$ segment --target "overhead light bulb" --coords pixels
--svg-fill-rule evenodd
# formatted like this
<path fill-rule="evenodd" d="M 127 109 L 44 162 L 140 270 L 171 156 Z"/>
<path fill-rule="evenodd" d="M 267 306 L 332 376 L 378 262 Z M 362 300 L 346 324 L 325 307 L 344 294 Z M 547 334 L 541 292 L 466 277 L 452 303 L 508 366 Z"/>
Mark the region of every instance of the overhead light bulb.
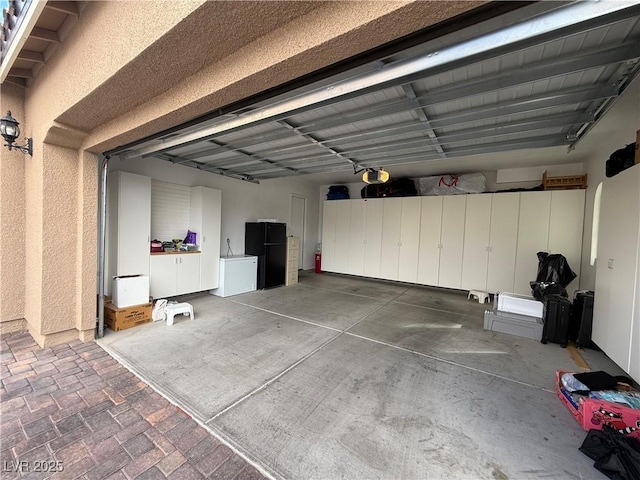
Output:
<path fill-rule="evenodd" d="M 379 170 L 371 169 L 367 169 L 363 174 L 362 181 L 368 184 L 379 184 L 387 182 L 389 179 L 389 173 L 381 168 Z"/>

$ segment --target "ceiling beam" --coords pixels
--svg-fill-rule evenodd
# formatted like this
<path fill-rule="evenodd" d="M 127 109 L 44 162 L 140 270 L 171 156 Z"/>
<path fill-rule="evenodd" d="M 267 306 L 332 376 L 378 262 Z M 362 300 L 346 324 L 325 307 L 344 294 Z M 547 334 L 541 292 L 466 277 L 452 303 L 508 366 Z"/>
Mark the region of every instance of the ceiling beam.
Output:
<path fill-rule="evenodd" d="M 45 29 L 44 28 L 36 27 L 31 32 L 29 36 L 30 38 L 34 38 L 40 40 L 46 41 L 52 43 L 58 43 L 60 42 L 58 33 L 54 31 Z"/>
<path fill-rule="evenodd" d="M 350 163 L 353 167 L 355 169 L 359 167 L 363 168 L 359 163 L 359 162 L 353 159 L 341 152 L 332 148 L 326 146 L 321 143 L 318 139 L 311 135 L 302 133 L 298 131 L 296 127 L 291 123 L 284 120 L 279 120 L 278 123 L 297 135 L 312 143 L 314 145 L 324 150 L 334 156 L 346 162 Z"/>
<path fill-rule="evenodd" d="M 238 154 L 242 157 L 246 157 L 259 162 L 265 164 L 292 171 L 296 173 L 304 173 L 300 171 L 289 167 L 280 167 L 276 162 L 256 154 L 247 151 L 239 150 L 233 150 L 233 147 L 218 141 L 208 140 L 213 144 L 223 149 L 227 149 L 232 152 Z"/>
<path fill-rule="evenodd" d="M 197 142 L 203 139 L 273 121 L 285 119 L 293 115 L 392 86 L 411 82 L 416 79 L 439 73 L 522 49 L 542 42 L 564 37 L 569 34 L 634 16 L 640 11 L 636 0 L 622 0 L 615 2 L 575 2 L 523 21 L 423 55 L 390 64 L 366 74 L 336 82 L 321 89 L 283 100 L 198 131 L 182 134 L 157 144 L 141 146 L 132 151 L 136 156 L 169 150 L 178 146 Z M 107 153 L 112 154 L 127 150 L 125 146 Z"/>
<path fill-rule="evenodd" d="M 44 56 L 42 53 L 33 51 L 23 50 L 19 52 L 17 59 L 22 60 L 44 64 L 45 62 Z"/>
<path fill-rule="evenodd" d="M 585 124 L 595 121 L 594 114 L 571 112 L 567 113 L 527 119 L 518 121 L 462 130 L 440 136 L 438 141 L 439 145 L 453 145 L 457 143 L 500 136 L 518 134 L 524 134 L 538 130 L 566 127 Z M 362 155 L 368 152 L 388 151 L 392 152 L 402 147 L 417 146 L 427 146 L 434 147 L 430 140 L 422 138 L 415 139 L 402 139 L 370 146 L 365 146 L 350 148 L 344 147 L 345 151 L 353 155 Z"/>
<path fill-rule="evenodd" d="M 450 158 L 481 154 L 525 149 L 530 148 L 541 148 L 559 146 L 565 146 L 569 144 L 557 135 L 552 135 L 526 139 L 520 139 L 454 148 L 447 151 Z M 413 154 L 388 156 L 380 159 L 371 159 L 367 160 L 368 164 L 379 166 L 402 165 L 422 162 L 426 160 L 437 160 L 442 158 L 437 155 L 420 153 L 411 153 Z"/>
<path fill-rule="evenodd" d="M 16 68 L 12 68 L 9 72 L 9 76 L 27 79 L 31 79 L 33 78 L 32 71 L 29 69 Z"/>
<path fill-rule="evenodd" d="M 510 115 L 518 115 L 539 110 L 569 105 L 575 105 L 619 96 L 618 87 L 605 84 L 577 87 L 520 98 L 501 103 L 457 111 L 430 118 L 430 123 L 435 128 L 442 129 L 481 120 L 494 119 Z M 348 133 L 331 137 L 329 140 L 322 142 L 331 145 L 335 145 L 342 149 L 345 142 L 354 139 L 353 143 L 367 143 L 373 140 L 379 140 L 386 137 L 417 131 L 419 128 L 415 123 L 403 122 Z"/>
<path fill-rule="evenodd" d="M 74 1 L 48 1 L 46 4 L 46 8 L 52 10 L 56 11 L 70 15 L 78 16 L 79 14 L 77 3 Z"/>
<path fill-rule="evenodd" d="M 154 157 L 176 164 L 180 164 L 201 170 L 237 179 L 254 183 L 260 183 L 250 176 L 242 173 L 220 168 L 212 167 L 196 162 L 181 162 L 179 157 L 177 157 L 167 154 L 159 154 Z"/>
<path fill-rule="evenodd" d="M 420 105 L 433 105 L 482 94 L 533 82 L 551 77 L 569 74 L 620 62 L 631 60 L 640 56 L 640 39 L 636 38 L 628 42 L 590 50 L 577 55 L 573 54 L 508 71 L 474 80 L 468 80 L 456 85 L 433 90 L 428 93 L 417 98 Z M 359 110 L 350 115 L 350 112 L 300 126 L 300 130 L 306 133 L 314 133 L 326 129 L 370 119 L 373 114 L 388 115 L 408 110 L 403 103 L 395 103 L 389 108 L 382 107 L 366 110 Z M 433 117 L 430 122 L 435 123 Z"/>
<path fill-rule="evenodd" d="M 414 108 L 420 122 L 423 130 L 432 141 L 432 143 L 438 153 L 442 154 L 443 157 L 447 157 L 442 147 L 439 142 L 436 134 L 430 123 L 422 106 L 418 103 L 416 94 L 413 87 L 410 83 L 402 86 L 405 95 L 409 101 L 409 104 Z"/>

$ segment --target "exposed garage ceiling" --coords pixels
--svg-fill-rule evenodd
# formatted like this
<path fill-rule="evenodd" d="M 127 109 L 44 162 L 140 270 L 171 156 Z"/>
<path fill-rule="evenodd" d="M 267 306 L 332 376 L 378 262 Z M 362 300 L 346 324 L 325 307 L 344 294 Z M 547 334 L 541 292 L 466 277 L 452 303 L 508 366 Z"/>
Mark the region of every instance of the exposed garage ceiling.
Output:
<path fill-rule="evenodd" d="M 311 174 L 352 174 L 355 169 L 382 167 L 391 168 L 482 154 L 551 147 L 571 148 L 586 135 L 640 71 L 640 6 L 637 1 L 563 4 L 542 2 L 369 63 L 268 100 L 108 152 L 125 158 L 150 157 L 250 181 Z"/>

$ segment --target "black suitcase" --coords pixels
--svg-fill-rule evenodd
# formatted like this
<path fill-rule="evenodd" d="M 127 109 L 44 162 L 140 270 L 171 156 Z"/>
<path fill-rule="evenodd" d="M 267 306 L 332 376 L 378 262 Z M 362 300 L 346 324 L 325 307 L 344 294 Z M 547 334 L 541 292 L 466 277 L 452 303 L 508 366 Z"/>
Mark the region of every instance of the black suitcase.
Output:
<path fill-rule="evenodd" d="M 549 342 L 560 344 L 563 348 L 567 346 L 569 338 L 569 330 L 571 318 L 571 302 L 566 298 L 560 295 L 546 295 L 543 300 L 543 320 L 544 324 L 541 342 L 545 344 Z"/>
<path fill-rule="evenodd" d="M 572 310 L 572 332 L 571 336 L 579 347 L 588 348 L 593 348 L 594 344 L 591 340 L 594 299 L 594 292 L 588 291 L 586 292 L 578 292 L 575 297 Z"/>

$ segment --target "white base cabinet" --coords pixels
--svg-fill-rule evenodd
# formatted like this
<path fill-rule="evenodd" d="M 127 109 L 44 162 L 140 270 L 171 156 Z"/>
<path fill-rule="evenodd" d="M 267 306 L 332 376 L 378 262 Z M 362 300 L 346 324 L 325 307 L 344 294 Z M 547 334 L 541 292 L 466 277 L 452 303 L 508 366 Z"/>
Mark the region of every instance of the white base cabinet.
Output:
<path fill-rule="evenodd" d="M 538 264 L 537 252 L 561 253 L 566 257 L 572 269 L 579 275 L 585 190 L 521 192 L 433 197 L 413 197 L 327 201 L 324 205 L 322 241 L 322 266 L 325 271 L 466 290 L 479 289 L 492 293 L 511 292 L 531 295 L 529 282 L 536 280 Z M 579 277 L 568 288 L 569 292 L 578 288 Z"/>
<path fill-rule="evenodd" d="M 154 299 L 174 296 L 194 292 L 200 290 L 200 253 L 186 254 L 177 254 L 165 254 L 151 255 L 150 262 L 150 294 Z"/>

